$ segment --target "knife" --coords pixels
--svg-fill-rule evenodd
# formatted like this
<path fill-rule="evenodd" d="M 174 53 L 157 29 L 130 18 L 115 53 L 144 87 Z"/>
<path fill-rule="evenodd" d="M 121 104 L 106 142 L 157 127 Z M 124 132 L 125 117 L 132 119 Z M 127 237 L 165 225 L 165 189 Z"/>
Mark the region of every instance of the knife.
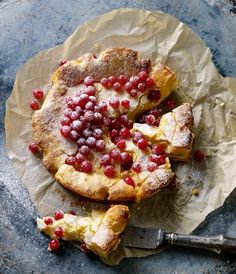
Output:
<path fill-rule="evenodd" d="M 125 230 L 121 238 L 121 245 L 128 247 L 133 247 L 145 249 L 155 249 L 160 246 L 164 244 L 184 246 L 191 247 L 207 249 L 218 253 L 219 255 L 222 251 L 227 252 L 236 253 L 236 238 L 233 238 L 221 235 L 213 236 L 207 236 L 187 235 L 172 233 L 167 233 L 160 229 L 155 229 L 141 228 L 129 226 Z"/>

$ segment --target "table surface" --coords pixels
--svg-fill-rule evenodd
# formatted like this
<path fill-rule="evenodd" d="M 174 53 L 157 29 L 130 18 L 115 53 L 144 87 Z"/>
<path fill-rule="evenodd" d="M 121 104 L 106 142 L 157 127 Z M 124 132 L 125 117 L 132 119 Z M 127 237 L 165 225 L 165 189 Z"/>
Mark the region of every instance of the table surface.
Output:
<path fill-rule="evenodd" d="M 172 14 L 189 26 L 202 38 L 212 51 L 213 55 L 213 61 L 222 75 L 236 77 L 236 1 L 232 0 L 203 0 L 195 1 L 169 0 L 157 1 L 119 0 L 115 1 L 101 0 L 80 1 L 72 0 L 68 1 L 64 0 L 0 0 L 0 153 L 0 218 L 0 273 L 136 273 L 236 273 L 236 260 L 234 255 L 218 255 L 207 251 L 182 248 L 171 248 L 158 255 L 137 259 L 126 259 L 117 266 L 109 267 L 100 262 L 96 256 L 84 254 L 68 244 L 56 255 L 47 251 L 46 246 L 49 239 L 38 232 L 35 226 L 35 219 L 37 212 L 31 201 L 27 191 L 15 174 L 5 151 L 5 135 L 4 128 L 5 102 L 11 92 L 16 73 L 20 66 L 39 51 L 60 44 L 80 25 L 95 16 L 103 14 L 113 9 L 125 7 L 140 8 L 152 10 L 159 10 Z M 234 191 L 226 201 L 223 206 L 209 215 L 196 231 L 197 234 L 206 235 L 212 235 L 221 233 L 236 236 L 236 191 Z"/>

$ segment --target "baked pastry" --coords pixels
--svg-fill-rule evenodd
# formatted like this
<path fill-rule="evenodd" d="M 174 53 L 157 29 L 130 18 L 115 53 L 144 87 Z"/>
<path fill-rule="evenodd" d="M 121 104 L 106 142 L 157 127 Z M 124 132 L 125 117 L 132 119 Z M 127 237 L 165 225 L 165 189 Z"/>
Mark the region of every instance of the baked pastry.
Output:
<path fill-rule="evenodd" d="M 129 210 L 127 206 L 119 205 L 114 205 L 106 211 L 98 210 L 93 210 L 90 217 L 77 216 L 70 214 L 64 214 L 59 212 L 53 217 L 49 216 L 42 218 L 37 218 L 37 225 L 40 231 L 50 236 L 50 238 L 55 239 L 57 244 L 59 239 L 70 241 L 77 241 L 85 244 L 86 248 L 92 251 L 99 256 L 106 257 L 111 252 L 116 249 L 120 241 L 120 235 L 123 231 L 129 219 Z M 60 246 L 56 246 L 53 243 L 48 245 L 50 250 L 56 249 Z"/>
<path fill-rule="evenodd" d="M 41 109 L 35 112 L 32 119 L 34 139 L 43 155 L 43 163 L 52 173 L 58 182 L 67 188 L 83 196 L 99 201 L 131 201 L 143 199 L 154 195 L 162 188 L 167 186 L 174 177 L 167 155 L 177 160 L 186 160 L 191 150 L 193 136 L 189 129 L 192 124 L 193 119 L 190 105 L 184 105 L 163 116 L 159 128 L 155 127 L 155 118 L 149 116 L 148 122 L 152 126 L 133 124 L 137 115 L 160 104 L 177 86 L 176 76 L 168 67 L 161 65 L 152 67 L 149 59 L 141 59 L 139 53 L 130 49 L 114 48 L 103 51 L 97 58 L 91 54 L 84 55 L 78 59 L 67 62 L 58 68 L 52 77 L 52 86 L 47 95 Z M 170 128 L 173 134 L 168 133 Z"/>

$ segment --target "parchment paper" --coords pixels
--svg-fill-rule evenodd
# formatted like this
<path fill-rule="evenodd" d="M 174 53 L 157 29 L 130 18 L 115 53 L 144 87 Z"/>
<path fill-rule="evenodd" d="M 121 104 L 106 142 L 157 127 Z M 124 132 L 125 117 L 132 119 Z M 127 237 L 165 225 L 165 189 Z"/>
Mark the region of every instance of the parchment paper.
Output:
<path fill-rule="evenodd" d="M 163 190 L 160 194 L 137 205 L 131 205 L 131 217 L 130 224 L 142 227 L 159 227 L 167 231 L 183 233 L 189 233 L 199 225 L 210 212 L 221 206 L 226 198 L 236 186 L 236 106 L 235 102 L 236 84 L 236 79 L 230 78 L 223 78 L 217 71 L 212 61 L 212 56 L 210 51 L 200 39 L 186 26 L 172 16 L 159 12 L 131 9 L 120 9 L 95 18 L 81 26 L 60 46 L 40 52 L 19 69 L 12 93 L 7 102 L 6 117 L 6 145 L 8 154 L 18 175 L 28 190 L 41 216 L 49 214 L 58 209 L 68 210 L 76 208 L 79 213 L 84 214 L 84 208 L 97 207 L 96 203 L 88 203 L 84 206 L 83 200 L 58 184 L 42 164 L 41 160 L 28 152 L 28 145 L 31 140 L 31 120 L 32 112 L 29 107 L 33 89 L 41 87 L 47 90 L 50 85 L 50 75 L 57 67 L 58 61 L 64 58 L 70 60 L 88 52 L 96 54 L 107 48 L 114 47 L 127 47 L 140 51 L 143 57 L 151 58 L 153 64 L 159 60 L 176 72 L 179 84 L 179 89 L 175 94 L 181 102 L 192 102 L 195 121 L 194 131 L 195 135 L 194 147 L 203 150 L 208 157 L 205 161 L 198 164 L 191 160 L 187 163 L 173 164 L 178 178 L 177 190 Z M 148 251 L 119 247 L 117 251 L 113 253 L 104 261 L 109 264 L 118 264 L 123 257 L 139 257 L 160 251 Z M 193 188 L 198 188 L 199 196 L 192 195 Z"/>

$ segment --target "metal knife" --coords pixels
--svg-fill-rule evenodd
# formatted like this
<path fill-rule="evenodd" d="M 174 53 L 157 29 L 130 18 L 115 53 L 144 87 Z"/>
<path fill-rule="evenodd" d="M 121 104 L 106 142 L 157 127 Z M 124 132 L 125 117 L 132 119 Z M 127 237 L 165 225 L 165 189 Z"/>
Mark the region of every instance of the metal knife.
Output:
<path fill-rule="evenodd" d="M 213 236 L 207 236 L 187 235 L 172 233 L 167 233 L 160 229 L 156 229 L 140 228 L 129 226 L 125 230 L 121 238 L 121 245 L 129 247 L 133 247 L 145 249 L 155 249 L 160 246 L 164 244 L 184 246 L 191 247 L 207 249 L 218 253 L 225 252 L 236 253 L 236 238 L 233 238 L 221 235 Z"/>

